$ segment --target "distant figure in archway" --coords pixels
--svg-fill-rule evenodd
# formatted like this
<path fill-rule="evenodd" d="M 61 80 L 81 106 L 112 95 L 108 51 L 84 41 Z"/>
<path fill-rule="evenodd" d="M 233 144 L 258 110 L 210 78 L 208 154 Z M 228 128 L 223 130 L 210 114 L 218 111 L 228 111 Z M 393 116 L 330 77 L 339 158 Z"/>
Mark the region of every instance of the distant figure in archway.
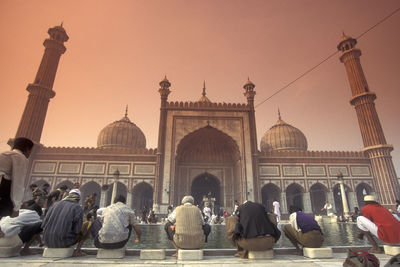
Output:
<path fill-rule="evenodd" d="M 326 211 L 327 212 L 327 216 L 332 216 L 334 215 L 333 210 L 332 204 L 330 204 L 328 200 L 325 203 L 324 207 L 320 210 L 322 211 Z"/>
<path fill-rule="evenodd" d="M 207 237 L 211 231 L 211 227 L 207 224 L 204 224 L 203 217 L 201 211 L 198 207 L 194 205 L 194 198 L 191 196 L 185 196 L 181 202 L 182 204 L 175 209 L 168 217 L 168 221 L 165 226 L 165 229 L 167 233 L 168 239 L 172 241 L 172 243 L 176 250 L 181 249 L 198 249 L 202 247 L 207 240 Z M 176 254 L 172 255 L 176 257 Z"/>
<path fill-rule="evenodd" d="M 274 201 L 272 204 L 274 209 L 274 213 L 277 217 L 277 222 L 279 223 L 281 219 L 280 205 L 278 201 L 275 198 Z"/>
<path fill-rule="evenodd" d="M 376 200 L 374 196 L 370 195 L 365 195 L 364 200 L 365 206 L 361 209 L 363 216 L 357 216 L 357 227 L 362 231 L 356 236 L 362 240 L 365 235 L 373 247 L 368 252 L 375 253 L 382 253 L 382 250 L 372 236 L 378 237 L 377 238 L 382 241 L 391 244 L 400 244 L 400 222 L 385 208 L 380 205 Z"/>

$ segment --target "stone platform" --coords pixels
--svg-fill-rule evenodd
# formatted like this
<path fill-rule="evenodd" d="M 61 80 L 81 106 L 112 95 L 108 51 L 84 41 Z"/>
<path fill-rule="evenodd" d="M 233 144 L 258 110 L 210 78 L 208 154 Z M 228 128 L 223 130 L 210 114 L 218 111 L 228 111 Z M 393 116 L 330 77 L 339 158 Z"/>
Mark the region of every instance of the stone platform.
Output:
<path fill-rule="evenodd" d="M 210 266 L 237 267 L 245 265 L 251 266 L 290 267 L 341 267 L 348 253 L 334 253 L 332 259 L 310 259 L 302 256 L 281 254 L 275 255 L 273 260 L 253 260 L 236 258 L 232 256 L 204 256 L 203 260 L 199 261 L 181 261 L 168 255 L 165 260 L 142 260 L 137 256 L 127 256 L 122 259 L 114 259 L 110 260 L 102 259 L 96 259 L 96 255 L 89 255 L 77 258 L 53 259 L 42 258 L 41 255 L 36 255 L 20 257 L 4 258 L 1 261 L 1 267 L 13 267 L 17 266 L 28 267 L 50 266 L 61 267 L 82 267 L 93 266 L 92 264 L 100 265 L 106 267 L 110 267 L 115 266 L 119 267 L 138 266 L 164 266 L 168 267 L 177 266 L 181 267 L 202 266 Z M 389 261 L 390 256 L 383 254 L 375 254 L 379 259 L 382 267 Z"/>

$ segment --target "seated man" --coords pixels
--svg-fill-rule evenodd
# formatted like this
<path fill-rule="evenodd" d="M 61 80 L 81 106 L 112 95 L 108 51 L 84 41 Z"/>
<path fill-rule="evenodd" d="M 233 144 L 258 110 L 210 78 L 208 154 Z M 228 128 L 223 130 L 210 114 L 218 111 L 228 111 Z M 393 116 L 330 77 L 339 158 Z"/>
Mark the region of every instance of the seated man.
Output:
<path fill-rule="evenodd" d="M 208 224 L 204 225 L 204 220 L 201 211 L 198 207 L 194 205 L 194 198 L 191 196 L 186 196 L 181 201 L 182 205 L 178 206 L 168 217 L 168 221 L 165 226 L 165 229 L 167 233 L 168 239 L 172 241 L 172 243 L 176 250 L 181 249 L 197 249 L 202 247 L 206 241 L 209 234 L 211 230 L 211 228 Z M 176 254 L 172 255 L 176 257 Z"/>
<path fill-rule="evenodd" d="M 141 231 L 136 222 L 134 211 L 126 205 L 126 200 L 124 196 L 120 195 L 115 198 L 113 205 L 97 210 L 97 219 L 93 221 L 92 226 L 90 230 L 93 238 L 94 238 L 94 244 L 97 248 L 110 249 L 116 249 L 123 248 L 129 240 L 133 226 L 136 233 L 136 243 L 140 242 Z"/>
<path fill-rule="evenodd" d="M 372 235 L 376 236 L 379 239 L 384 242 L 391 244 L 396 244 L 400 243 L 400 222 L 385 208 L 378 204 L 374 196 L 370 195 L 366 195 L 364 198 L 365 206 L 361 210 L 363 216 L 357 216 L 357 227 L 362 231 L 358 234 L 358 238 L 362 239 L 364 234 L 373 247 L 368 252 L 375 253 L 381 253 L 382 250 L 374 239 Z"/>
<path fill-rule="evenodd" d="M 276 225 L 276 216 L 272 214 L 271 215 L 267 214 L 266 208 L 261 204 L 248 201 L 238 207 L 236 211 L 237 215 L 228 217 L 226 223 L 226 227 L 228 238 L 237 249 L 239 251 L 234 255 L 243 258 L 248 258 L 248 251 L 263 251 L 272 249 L 273 245 L 279 238 L 281 234 Z"/>
<path fill-rule="evenodd" d="M 40 218 L 42 211 L 39 205 L 33 201 L 24 203 L 21 208 L 17 217 L 3 217 L 0 221 L 0 241 L 1 247 L 13 247 L 19 245 L 17 244 L 8 244 L 4 237 L 10 237 L 14 235 L 18 235 L 20 241 L 17 239 L 13 239 L 18 241 L 19 244 L 24 243 L 25 245 L 21 251 L 21 255 L 26 255 L 33 254 L 29 247 L 36 238 L 40 238 L 40 234 L 42 231 L 41 226 L 42 222 Z"/>
<path fill-rule="evenodd" d="M 304 247 L 317 248 L 321 247 L 324 239 L 322 232 L 317 222 L 314 217 L 308 214 L 302 212 L 300 208 L 294 206 L 290 206 L 289 209 L 290 216 L 289 219 L 290 224 L 284 226 L 283 231 L 287 237 L 296 248 L 297 254 L 302 255 L 301 249 L 299 248 L 299 244 Z"/>
<path fill-rule="evenodd" d="M 78 243 L 77 247 L 74 252 L 73 256 L 84 256 L 80 249 L 83 242 L 82 234 L 81 232 L 83 220 L 83 212 L 81 207 L 79 204 L 81 192 L 77 189 L 72 189 L 67 196 L 61 201 L 54 203 L 47 212 L 42 224 L 44 244 L 49 248 L 66 248 Z"/>

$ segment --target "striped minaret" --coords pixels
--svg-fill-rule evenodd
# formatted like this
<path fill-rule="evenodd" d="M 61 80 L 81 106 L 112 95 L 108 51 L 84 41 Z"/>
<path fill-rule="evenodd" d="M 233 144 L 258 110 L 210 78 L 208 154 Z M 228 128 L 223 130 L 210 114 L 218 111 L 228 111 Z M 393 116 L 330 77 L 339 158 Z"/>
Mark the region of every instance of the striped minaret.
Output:
<path fill-rule="evenodd" d="M 55 92 L 52 90 L 59 62 L 61 56 L 66 50 L 64 44 L 69 38 L 61 23 L 61 26 L 57 26 L 49 29 L 48 33 L 51 37 L 44 41 L 45 51 L 34 82 L 27 86 L 27 90 L 29 93 L 28 99 L 15 137 L 26 137 L 39 144 L 50 99 L 55 96 Z"/>
<path fill-rule="evenodd" d="M 392 209 L 395 204 L 395 200 L 400 198 L 400 188 L 390 152 L 393 150 L 393 146 L 387 144 L 382 127 L 380 123 L 374 102 L 376 98 L 376 94 L 370 91 L 360 61 L 361 51 L 355 47 L 357 40 L 344 35 L 337 47 L 340 52 L 340 60 L 345 66 L 352 93 L 352 97 L 350 102 L 355 108 L 358 119 L 364 146 L 363 150 L 370 159 L 373 173 L 375 178 L 376 190 L 380 199 L 380 204 Z"/>

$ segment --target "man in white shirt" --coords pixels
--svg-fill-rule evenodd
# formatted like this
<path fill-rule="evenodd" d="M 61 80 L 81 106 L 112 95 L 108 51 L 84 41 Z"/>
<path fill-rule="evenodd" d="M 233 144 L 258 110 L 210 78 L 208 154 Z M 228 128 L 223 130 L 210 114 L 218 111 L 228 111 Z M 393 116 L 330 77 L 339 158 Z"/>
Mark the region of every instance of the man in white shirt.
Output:
<path fill-rule="evenodd" d="M 280 222 L 281 218 L 280 206 L 279 202 L 275 199 L 272 204 L 274 209 L 274 213 L 277 217 L 277 222 Z"/>
<path fill-rule="evenodd" d="M 326 202 L 324 206 L 321 210 L 323 211 L 326 210 L 327 214 L 327 216 L 333 216 L 334 214 L 333 212 L 333 208 L 331 204 L 327 201 Z"/>
<path fill-rule="evenodd" d="M 97 248 L 110 249 L 118 249 L 124 247 L 129 240 L 131 233 L 133 227 L 136 233 L 136 243 L 140 242 L 141 231 L 136 222 L 136 217 L 134 211 L 126 205 L 126 200 L 124 196 L 120 195 L 115 198 L 114 203 L 113 204 L 103 209 L 99 209 L 97 213 L 98 217 L 93 223 L 90 230 L 94 240 L 94 244 Z"/>
<path fill-rule="evenodd" d="M 29 163 L 28 159 L 31 153 L 34 143 L 29 139 L 20 137 L 15 139 L 13 144 L 12 151 L 4 152 L 0 154 L 0 218 L 5 216 L 18 217 L 20 207 L 24 196 L 25 186 L 25 181 Z"/>
<path fill-rule="evenodd" d="M 205 203 L 205 207 L 203 209 L 203 213 L 207 222 L 210 222 L 211 216 L 211 208 L 209 207 L 209 203 Z"/>

